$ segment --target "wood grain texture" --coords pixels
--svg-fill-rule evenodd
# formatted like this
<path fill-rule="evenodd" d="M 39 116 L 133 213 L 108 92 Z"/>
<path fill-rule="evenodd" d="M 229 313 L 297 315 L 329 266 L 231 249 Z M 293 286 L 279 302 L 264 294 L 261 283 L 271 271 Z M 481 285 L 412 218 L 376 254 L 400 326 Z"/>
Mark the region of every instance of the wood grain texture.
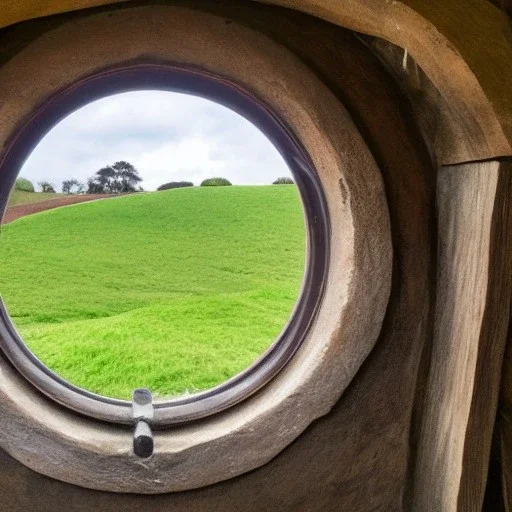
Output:
<path fill-rule="evenodd" d="M 509 205 L 511 191 L 509 165 L 498 162 L 484 162 L 444 168 L 438 174 L 438 223 L 439 227 L 438 280 L 435 327 L 430 370 L 415 478 L 414 512 L 480 510 L 483 501 L 494 421 L 500 384 L 501 366 L 506 337 L 510 299 L 510 248 L 511 215 Z"/>
<path fill-rule="evenodd" d="M 499 164 L 497 191 L 490 230 L 490 238 L 488 288 L 476 363 L 470 413 L 466 430 L 461 481 L 458 499 L 458 511 L 464 511 L 481 504 L 484 494 L 500 387 L 504 353 L 510 316 L 512 285 L 512 163 L 502 160 Z"/>
<path fill-rule="evenodd" d="M 501 463 L 503 499 L 506 512 L 512 512 L 512 308 L 509 324 L 507 344 L 503 363 L 502 382 L 500 401 L 497 419 L 497 428 L 500 447 L 500 455 L 499 459 Z M 508 270 L 509 275 L 512 275 L 512 264 Z M 512 162 L 509 167 L 512 174 Z"/>
<path fill-rule="evenodd" d="M 487 144 L 484 139 L 491 135 L 483 130 L 481 125 L 475 122 L 466 109 L 461 106 L 458 97 L 456 102 L 453 97 L 445 95 L 436 87 L 427 74 L 409 52 L 380 38 L 361 36 L 386 65 L 407 96 L 413 107 L 412 111 L 416 121 L 438 162 L 444 166 L 454 165 L 484 159 L 483 155 L 489 154 L 486 148 Z"/>

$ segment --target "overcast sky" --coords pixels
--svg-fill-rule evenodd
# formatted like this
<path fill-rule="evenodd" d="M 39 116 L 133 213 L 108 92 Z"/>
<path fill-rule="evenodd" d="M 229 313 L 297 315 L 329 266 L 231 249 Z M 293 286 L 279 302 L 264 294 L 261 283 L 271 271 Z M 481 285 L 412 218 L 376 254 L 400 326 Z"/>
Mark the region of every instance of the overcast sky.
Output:
<path fill-rule="evenodd" d="M 31 154 L 20 171 L 20 175 L 34 182 L 50 181 L 59 192 L 63 180 L 74 178 L 84 182 L 100 168 L 120 160 L 127 160 L 136 167 L 143 179 L 142 185 L 145 190 L 154 190 L 165 182 L 186 180 L 198 184 L 205 178 L 217 176 L 227 177 L 233 184 L 269 184 L 277 177 L 290 175 L 289 169 L 270 141 L 249 121 L 227 108 L 205 99 L 184 94 L 158 91 L 137 91 L 115 95 L 95 101 L 76 111 L 63 120 L 46 135 Z"/>

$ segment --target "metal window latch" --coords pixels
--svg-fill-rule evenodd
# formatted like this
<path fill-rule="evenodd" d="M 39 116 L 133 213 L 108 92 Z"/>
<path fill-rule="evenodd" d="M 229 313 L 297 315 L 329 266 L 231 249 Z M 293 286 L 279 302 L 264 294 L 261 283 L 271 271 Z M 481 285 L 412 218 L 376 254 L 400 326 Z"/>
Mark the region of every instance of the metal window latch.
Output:
<path fill-rule="evenodd" d="M 133 447 L 134 453 L 141 458 L 148 458 L 153 454 L 154 444 L 153 435 L 150 427 L 150 423 L 153 418 L 154 412 L 151 392 L 147 389 L 135 389 L 133 393 L 132 408 L 133 406 L 133 416 L 135 424 Z"/>

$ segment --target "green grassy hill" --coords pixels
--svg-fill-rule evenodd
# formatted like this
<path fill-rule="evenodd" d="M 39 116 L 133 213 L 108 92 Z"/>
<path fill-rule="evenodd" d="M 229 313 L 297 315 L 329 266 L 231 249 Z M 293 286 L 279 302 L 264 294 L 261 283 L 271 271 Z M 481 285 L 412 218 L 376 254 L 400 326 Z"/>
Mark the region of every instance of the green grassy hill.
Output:
<path fill-rule="evenodd" d="M 19 331 L 35 354 L 53 370 L 77 385 L 107 396 L 129 398 L 134 387 L 148 387 L 159 397 L 204 389 L 220 383 L 248 366 L 271 344 L 287 321 L 297 299 L 304 269 L 305 249 L 305 231 L 300 200 L 295 186 L 248 187 L 188 188 L 128 196 L 61 208 L 22 218 L 2 228 L 0 248 L 0 292 Z"/>
<path fill-rule="evenodd" d="M 12 190 L 9 200 L 8 207 L 41 202 L 47 200 L 57 198 L 63 194 L 57 193 L 29 192 L 18 190 Z"/>

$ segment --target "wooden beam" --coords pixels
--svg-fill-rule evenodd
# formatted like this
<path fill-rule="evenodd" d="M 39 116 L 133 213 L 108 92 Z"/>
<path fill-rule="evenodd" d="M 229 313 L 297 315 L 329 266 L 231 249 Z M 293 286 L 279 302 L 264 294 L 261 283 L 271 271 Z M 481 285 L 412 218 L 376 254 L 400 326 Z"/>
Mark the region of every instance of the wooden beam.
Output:
<path fill-rule="evenodd" d="M 502 363 L 506 339 L 512 286 L 510 268 L 512 227 L 510 201 L 512 194 L 510 164 L 492 161 L 442 168 L 438 176 L 438 283 L 435 326 L 430 368 L 416 468 L 413 509 L 417 512 L 480 510 L 483 503 L 492 435 L 500 386 Z"/>

